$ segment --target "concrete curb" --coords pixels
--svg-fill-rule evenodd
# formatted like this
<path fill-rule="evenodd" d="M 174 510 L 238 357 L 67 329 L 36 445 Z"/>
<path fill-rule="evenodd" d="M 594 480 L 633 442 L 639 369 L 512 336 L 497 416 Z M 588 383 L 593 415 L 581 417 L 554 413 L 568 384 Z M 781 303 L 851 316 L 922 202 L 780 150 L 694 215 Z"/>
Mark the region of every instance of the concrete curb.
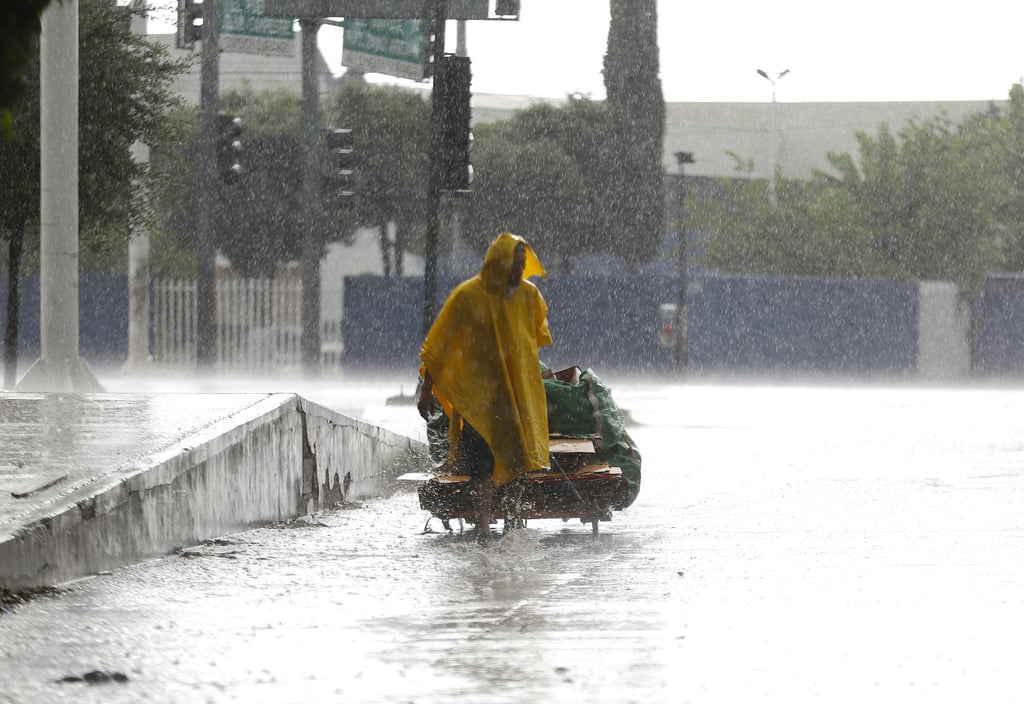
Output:
<path fill-rule="evenodd" d="M 177 547 L 191 545 L 266 522 L 290 519 L 341 502 L 375 494 L 425 452 L 422 443 L 342 415 L 294 395 L 275 394 L 180 440 L 152 456 L 147 464 L 117 468 L 71 487 L 67 492 L 34 508 L 0 535 L 0 588 L 13 590 L 57 584 L 166 554 Z"/>

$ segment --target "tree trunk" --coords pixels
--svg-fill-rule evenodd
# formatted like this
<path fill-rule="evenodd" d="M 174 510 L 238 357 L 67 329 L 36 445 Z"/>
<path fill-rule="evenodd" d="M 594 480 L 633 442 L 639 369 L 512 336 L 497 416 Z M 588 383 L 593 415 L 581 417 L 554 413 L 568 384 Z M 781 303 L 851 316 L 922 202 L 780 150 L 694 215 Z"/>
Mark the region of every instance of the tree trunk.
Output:
<path fill-rule="evenodd" d="M 391 276 L 391 246 L 386 223 L 379 224 L 379 237 L 383 268 L 383 275 L 386 277 Z"/>
<path fill-rule="evenodd" d="M 402 276 L 404 272 L 404 239 L 402 235 L 402 231 L 398 223 L 396 223 L 395 238 L 393 245 L 394 249 L 395 272 L 397 276 Z"/>
<path fill-rule="evenodd" d="M 25 226 L 23 222 L 19 227 L 12 230 L 8 244 L 8 281 L 6 311 L 6 323 L 3 341 L 4 355 L 4 388 L 10 390 L 14 388 L 17 381 L 18 347 L 20 315 L 20 288 L 19 284 L 22 252 Z"/>

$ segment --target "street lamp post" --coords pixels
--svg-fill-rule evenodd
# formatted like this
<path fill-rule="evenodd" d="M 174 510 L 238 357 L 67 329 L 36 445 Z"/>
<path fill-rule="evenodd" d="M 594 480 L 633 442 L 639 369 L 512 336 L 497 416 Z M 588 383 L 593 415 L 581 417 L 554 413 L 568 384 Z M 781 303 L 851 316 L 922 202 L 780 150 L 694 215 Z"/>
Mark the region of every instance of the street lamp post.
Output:
<path fill-rule="evenodd" d="M 684 210 L 685 194 L 684 165 L 694 163 L 694 156 L 692 152 L 676 152 L 675 155 L 679 168 L 677 193 L 678 199 L 678 210 L 677 214 L 678 230 L 678 269 L 679 287 L 675 326 L 676 331 L 674 363 L 677 374 L 681 375 L 685 373 L 688 362 L 687 335 L 688 315 L 687 307 L 688 267 L 687 234 L 684 225 Z"/>
<path fill-rule="evenodd" d="M 772 160 L 771 170 L 769 178 L 769 191 L 772 201 L 776 202 L 776 172 L 778 168 L 778 159 L 777 136 L 778 129 L 776 101 L 776 83 L 790 72 L 789 68 L 777 74 L 776 78 L 772 78 L 766 71 L 757 68 L 757 74 L 769 81 L 772 85 L 772 98 L 771 117 L 772 121 L 771 136 Z"/>

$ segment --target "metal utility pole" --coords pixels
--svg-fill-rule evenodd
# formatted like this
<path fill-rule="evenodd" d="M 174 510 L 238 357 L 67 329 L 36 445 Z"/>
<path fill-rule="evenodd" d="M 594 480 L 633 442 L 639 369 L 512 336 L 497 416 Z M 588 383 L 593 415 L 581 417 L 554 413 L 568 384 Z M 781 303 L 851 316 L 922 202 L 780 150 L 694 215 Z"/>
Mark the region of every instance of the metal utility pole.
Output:
<path fill-rule="evenodd" d="M 91 392 L 104 390 L 79 355 L 79 160 L 79 22 L 78 3 L 50 3 L 43 13 L 40 43 L 40 216 L 40 357 L 15 388 L 19 391 Z"/>
<path fill-rule="evenodd" d="M 203 5 L 200 105 L 200 173 L 199 214 L 196 249 L 197 265 L 197 288 L 196 292 L 197 312 L 197 362 L 200 369 L 212 367 L 216 359 L 216 315 L 215 228 L 213 214 L 217 206 L 216 196 L 218 185 L 216 143 L 219 94 L 219 62 L 220 0 L 204 0 Z"/>
<path fill-rule="evenodd" d="M 129 301 L 128 342 L 128 358 L 125 366 L 130 369 L 141 370 L 147 364 L 149 356 L 149 287 L 150 281 L 149 264 L 150 244 L 149 233 L 144 223 L 133 227 L 128 248 L 129 270 L 128 279 Z M 133 34 L 144 37 L 147 32 L 147 0 L 132 0 L 133 13 L 131 24 Z M 137 141 L 131 148 L 133 160 L 139 163 L 147 163 L 150 157 L 148 145 Z"/>
<path fill-rule="evenodd" d="M 771 171 L 769 177 L 769 192 L 772 202 L 776 202 L 777 198 L 776 191 L 776 172 L 778 168 L 778 128 L 776 94 L 776 82 L 791 72 L 787 69 L 777 74 L 777 78 L 772 78 L 768 73 L 758 68 L 756 73 L 770 82 L 772 86 L 772 93 L 771 116 L 772 125 L 771 130 L 771 142 L 772 158 Z"/>
<path fill-rule="evenodd" d="M 434 68 L 432 93 L 431 132 L 427 194 L 427 212 L 424 275 L 423 336 L 428 333 L 436 314 L 437 271 L 439 224 L 439 210 L 441 182 L 441 116 L 442 102 L 438 86 L 445 47 L 446 0 L 433 0 L 432 16 L 434 20 L 435 32 L 433 64 Z"/>
<path fill-rule="evenodd" d="M 456 24 L 457 32 L 456 51 L 456 55 L 461 56 L 468 56 L 467 43 L 467 25 L 466 20 L 459 19 Z"/>
<path fill-rule="evenodd" d="M 317 36 L 322 20 L 318 18 L 300 18 L 302 63 L 302 133 L 303 137 L 302 206 L 304 226 L 302 282 L 302 354 L 304 370 L 309 374 L 319 371 L 320 357 L 320 268 L 322 213 L 320 194 L 320 157 L 318 125 L 319 121 L 319 89 L 316 72 Z"/>
<path fill-rule="evenodd" d="M 675 156 L 679 167 L 678 182 L 678 210 L 677 217 L 679 225 L 678 266 L 679 287 L 675 326 L 676 332 L 676 340 L 674 361 L 676 372 L 681 375 L 685 374 L 688 364 L 687 328 L 688 324 L 687 296 L 688 280 L 688 239 L 684 222 L 686 185 L 685 187 L 684 165 L 694 163 L 694 156 L 692 152 L 676 152 Z"/>

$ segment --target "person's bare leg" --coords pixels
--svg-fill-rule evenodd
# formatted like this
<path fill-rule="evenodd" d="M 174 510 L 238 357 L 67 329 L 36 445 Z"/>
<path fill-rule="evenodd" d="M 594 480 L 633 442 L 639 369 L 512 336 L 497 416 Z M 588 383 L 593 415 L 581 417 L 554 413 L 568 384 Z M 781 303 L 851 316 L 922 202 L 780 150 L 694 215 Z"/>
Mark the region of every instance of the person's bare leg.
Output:
<path fill-rule="evenodd" d="M 491 508 L 493 497 L 493 481 L 490 477 L 480 480 L 478 487 L 478 504 L 479 512 L 478 535 L 487 538 L 491 537 L 490 523 L 491 519 Z"/>

